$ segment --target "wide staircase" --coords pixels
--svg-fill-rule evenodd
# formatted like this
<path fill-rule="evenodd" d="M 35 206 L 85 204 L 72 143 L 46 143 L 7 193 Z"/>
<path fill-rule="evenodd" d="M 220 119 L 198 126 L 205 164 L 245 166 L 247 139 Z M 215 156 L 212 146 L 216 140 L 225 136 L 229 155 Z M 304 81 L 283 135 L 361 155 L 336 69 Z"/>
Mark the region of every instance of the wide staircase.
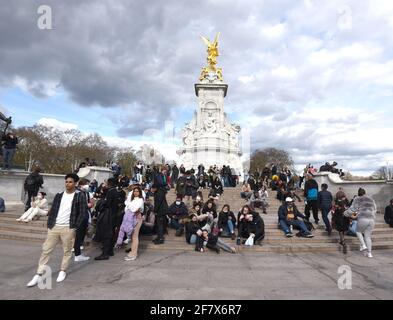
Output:
<path fill-rule="evenodd" d="M 227 238 L 222 239 L 227 243 L 236 247 L 238 251 L 245 253 L 266 252 L 284 253 L 309 252 L 337 252 L 343 249 L 338 243 L 339 239 L 338 233 L 334 230 L 331 236 L 328 236 L 321 219 L 320 224 L 313 232 L 314 238 L 308 239 L 294 236 L 293 238 L 286 238 L 281 230 L 277 228 L 277 214 L 280 203 L 276 198 L 276 193 L 270 190 L 269 197 L 269 203 L 268 214 L 264 214 L 260 213 L 265 223 L 265 238 L 261 246 L 257 245 L 252 247 L 241 246 L 237 247 L 234 240 Z M 46 235 L 46 217 L 42 217 L 37 221 L 33 221 L 29 223 L 17 222 L 15 219 L 23 213 L 23 206 L 14 206 L 11 210 L 4 213 L 0 213 L 0 238 L 33 242 L 44 242 Z M 152 243 L 153 237 L 141 236 L 140 246 L 142 250 L 148 250 L 193 251 L 194 246 L 187 244 L 184 237 L 176 237 L 174 230 L 168 229 L 169 233 L 166 237 L 165 243 L 157 246 Z M 378 213 L 376 226 L 372 237 L 374 250 L 387 249 L 393 249 L 393 229 L 389 228 L 383 221 L 383 215 Z M 229 204 L 236 217 L 238 211 L 247 202 L 240 198 L 240 188 L 227 188 L 218 203 L 218 209 L 221 209 L 224 204 Z M 359 249 L 359 244 L 357 238 L 346 236 L 346 241 L 348 245 L 348 251 Z M 172 188 L 166 197 L 169 205 L 175 200 L 175 194 Z M 304 212 L 304 202 L 295 202 L 301 212 Z M 208 190 L 204 190 L 203 194 L 206 201 Z"/>

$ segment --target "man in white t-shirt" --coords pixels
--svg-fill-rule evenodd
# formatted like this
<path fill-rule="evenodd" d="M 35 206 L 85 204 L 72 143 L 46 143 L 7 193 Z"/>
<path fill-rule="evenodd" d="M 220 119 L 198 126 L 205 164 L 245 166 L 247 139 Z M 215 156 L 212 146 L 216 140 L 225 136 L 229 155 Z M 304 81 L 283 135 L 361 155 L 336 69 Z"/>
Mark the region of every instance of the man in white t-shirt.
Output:
<path fill-rule="evenodd" d="M 43 245 L 37 273 L 27 285 L 29 287 L 33 287 L 43 280 L 42 276 L 45 270 L 45 267 L 49 261 L 51 253 L 59 242 L 62 242 L 63 252 L 63 258 L 60 271 L 56 282 L 62 282 L 66 277 L 66 270 L 71 262 L 73 245 L 75 240 L 75 230 L 82 224 L 87 208 L 87 201 L 84 193 L 75 188 L 79 178 L 76 174 L 67 174 L 65 177 L 65 191 L 60 193 L 56 194 L 51 208 L 48 214 L 48 231 L 47 238 Z"/>

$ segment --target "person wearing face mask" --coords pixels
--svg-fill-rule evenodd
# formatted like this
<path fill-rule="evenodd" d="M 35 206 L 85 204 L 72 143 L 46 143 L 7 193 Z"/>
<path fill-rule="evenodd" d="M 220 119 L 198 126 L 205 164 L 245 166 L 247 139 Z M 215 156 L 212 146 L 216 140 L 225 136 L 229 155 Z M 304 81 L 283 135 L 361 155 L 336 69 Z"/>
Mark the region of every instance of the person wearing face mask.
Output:
<path fill-rule="evenodd" d="M 48 213 L 48 203 L 46 197 L 45 199 L 46 193 L 44 192 L 39 192 L 34 202 L 32 202 L 32 206 L 19 218 L 15 220 L 20 221 L 22 221 L 27 223 L 31 221 L 37 216 L 46 216 Z"/>
<path fill-rule="evenodd" d="M 349 205 L 349 201 L 346 196 L 343 192 L 336 194 L 335 204 L 332 209 L 332 227 L 339 232 L 340 240 L 339 244 L 343 247 L 343 253 L 346 254 L 347 252 L 347 247 L 345 241 L 344 235 L 349 229 L 350 223 L 350 219 L 343 214 L 348 209 Z"/>
<path fill-rule="evenodd" d="M 188 210 L 186 205 L 180 200 L 182 199 L 178 197 L 174 203 L 169 207 L 168 212 L 168 216 L 169 216 L 171 220 L 170 222 L 170 226 L 176 230 L 176 236 L 180 236 L 183 234 L 184 230 L 184 220 L 188 215 Z"/>
<path fill-rule="evenodd" d="M 299 218 L 306 219 L 305 215 L 301 214 L 295 205 L 292 198 L 285 198 L 285 204 L 281 205 L 278 211 L 279 223 L 281 228 L 284 232 L 287 237 L 292 237 L 293 235 L 290 230 L 289 226 L 293 226 L 299 228 L 304 236 L 307 238 L 312 238 L 313 236 L 307 227 L 304 221 L 297 219 Z"/>
<path fill-rule="evenodd" d="M 84 240 L 86 235 L 89 224 L 91 221 L 91 209 L 93 206 L 93 200 L 90 195 L 89 191 L 89 187 L 90 181 L 86 179 L 80 179 L 78 186 L 78 190 L 84 193 L 87 203 L 87 209 L 84 215 L 83 223 L 77 228 L 76 233 L 73 251 L 75 255 L 74 260 L 76 262 L 82 262 L 87 261 L 91 258 L 80 253 L 83 248 Z"/>

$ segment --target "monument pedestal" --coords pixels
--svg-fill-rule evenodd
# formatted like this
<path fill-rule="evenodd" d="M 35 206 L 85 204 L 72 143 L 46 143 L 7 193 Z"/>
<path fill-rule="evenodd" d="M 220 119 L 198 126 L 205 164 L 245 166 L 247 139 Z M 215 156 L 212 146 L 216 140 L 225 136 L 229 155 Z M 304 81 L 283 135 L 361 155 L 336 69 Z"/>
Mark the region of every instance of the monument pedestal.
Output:
<path fill-rule="evenodd" d="M 228 165 L 235 170 L 236 174 L 242 174 L 243 170 L 239 141 L 240 126 L 229 122 L 224 111 L 224 99 L 227 93 L 228 85 L 218 80 L 206 80 L 195 85 L 195 92 L 198 99 L 198 107 L 191 122 L 187 124 L 183 130 L 183 147 L 179 150 L 180 158 L 180 164 L 184 164 L 187 169 L 196 168 L 202 163 L 206 168 L 216 165 L 221 168 L 224 165 Z"/>

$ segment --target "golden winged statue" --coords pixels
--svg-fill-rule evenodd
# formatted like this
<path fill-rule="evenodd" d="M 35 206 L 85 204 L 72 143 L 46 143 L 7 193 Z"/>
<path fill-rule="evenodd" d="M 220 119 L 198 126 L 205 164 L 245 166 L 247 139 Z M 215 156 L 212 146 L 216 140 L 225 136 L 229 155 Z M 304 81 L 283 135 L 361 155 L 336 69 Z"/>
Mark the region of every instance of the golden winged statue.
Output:
<path fill-rule="evenodd" d="M 220 68 L 216 68 L 217 60 L 218 55 L 219 57 L 218 45 L 218 41 L 220 33 L 220 31 L 216 36 L 213 42 L 212 42 L 208 39 L 202 36 L 201 37 L 204 42 L 207 46 L 207 51 L 208 55 L 207 58 L 208 66 L 203 68 L 202 69 L 201 75 L 199 79 L 201 81 L 206 78 L 209 74 L 210 73 L 214 73 L 217 75 L 218 79 L 222 81 L 223 80 L 222 75 L 222 69 Z"/>

